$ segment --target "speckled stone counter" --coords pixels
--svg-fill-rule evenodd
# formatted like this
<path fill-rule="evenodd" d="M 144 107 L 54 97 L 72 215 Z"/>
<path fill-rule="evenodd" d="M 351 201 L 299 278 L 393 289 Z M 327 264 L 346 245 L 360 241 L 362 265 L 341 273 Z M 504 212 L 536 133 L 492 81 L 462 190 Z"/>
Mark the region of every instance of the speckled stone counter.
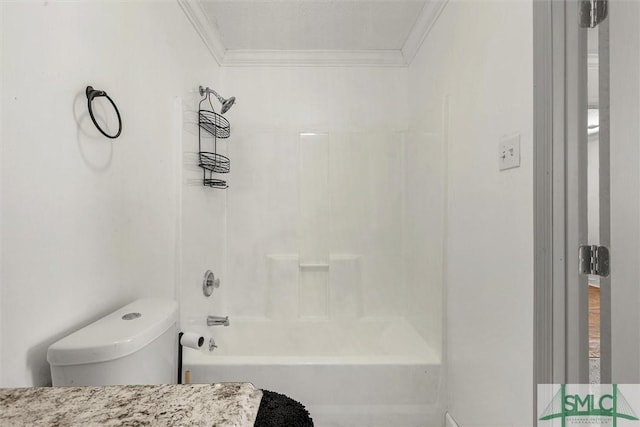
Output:
<path fill-rule="evenodd" d="M 249 427 L 254 425 L 263 392 L 248 383 L 225 383 L 212 385 L 206 384 L 144 386 L 63 387 L 0 389 L 0 426 L 171 426 Z"/>

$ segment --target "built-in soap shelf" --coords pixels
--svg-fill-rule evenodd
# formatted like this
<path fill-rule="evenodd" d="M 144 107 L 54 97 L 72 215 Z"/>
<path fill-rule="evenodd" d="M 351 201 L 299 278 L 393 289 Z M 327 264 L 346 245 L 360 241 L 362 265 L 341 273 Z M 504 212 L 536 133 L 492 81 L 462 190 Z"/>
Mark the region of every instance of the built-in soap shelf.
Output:
<path fill-rule="evenodd" d="M 267 285 L 269 290 L 266 294 L 266 317 L 274 320 L 305 321 L 331 320 L 348 318 L 353 319 L 361 318 L 363 311 L 363 255 L 348 253 L 330 254 L 326 259 L 321 255 L 314 259 L 312 255 L 303 260 L 295 252 L 286 254 L 267 254 L 266 259 Z"/>
<path fill-rule="evenodd" d="M 316 262 L 303 262 L 299 263 L 299 268 L 302 269 L 329 269 L 330 264 L 327 262 L 320 261 Z"/>

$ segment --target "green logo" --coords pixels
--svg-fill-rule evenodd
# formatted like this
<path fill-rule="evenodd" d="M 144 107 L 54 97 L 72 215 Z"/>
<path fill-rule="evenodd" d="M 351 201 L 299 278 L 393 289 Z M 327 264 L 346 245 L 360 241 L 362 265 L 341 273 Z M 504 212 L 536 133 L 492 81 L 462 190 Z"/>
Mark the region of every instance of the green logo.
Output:
<path fill-rule="evenodd" d="M 568 393 L 566 384 L 563 384 L 543 412 L 539 420 L 543 421 L 559 419 L 562 427 L 566 426 L 566 421 L 570 419 L 581 424 L 587 422 L 607 422 L 611 421 L 613 426 L 616 427 L 619 419 L 635 421 L 639 420 L 636 414 L 624 396 L 619 390 L 616 384 L 612 385 L 611 393 L 595 393 L 591 392 L 581 393 Z"/>

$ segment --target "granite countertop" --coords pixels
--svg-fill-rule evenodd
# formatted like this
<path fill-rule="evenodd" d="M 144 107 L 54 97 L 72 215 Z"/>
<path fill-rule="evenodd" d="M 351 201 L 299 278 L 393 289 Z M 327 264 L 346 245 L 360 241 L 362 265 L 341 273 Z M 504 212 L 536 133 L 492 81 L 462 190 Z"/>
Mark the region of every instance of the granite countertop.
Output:
<path fill-rule="evenodd" d="M 156 385 L 137 385 L 94 387 L 51 387 L 0 389 L 0 426 L 178 426 L 250 427 L 254 425 L 263 392 L 248 383 L 222 383 L 220 384 Z"/>

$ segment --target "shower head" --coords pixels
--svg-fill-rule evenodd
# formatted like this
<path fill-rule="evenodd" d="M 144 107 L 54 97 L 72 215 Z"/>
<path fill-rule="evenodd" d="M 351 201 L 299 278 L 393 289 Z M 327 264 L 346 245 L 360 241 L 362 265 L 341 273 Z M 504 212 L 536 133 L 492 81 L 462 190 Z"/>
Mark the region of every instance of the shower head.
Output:
<path fill-rule="evenodd" d="M 221 100 L 221 97 L 217 98 L 222 101 L 219 101 L 222 103 L 221 114 L 223 114 L 229 110 L 233 105 L 235 102 L 235 97 L 232 97 L 225 100 Z"/>
<path fill-rule="evenodd" d="M 226 99 L 222 97 L 214 90 L 208 87 L 204 88 L 201 85 L 199 88 L 200 95 L 204 96 L 206 94 L 210 93 L 214 95 L 222 105 L 221 110 L 221 114 L 225 113 L 232 107 L 235 102 L 235 97 L 233 97 Z"/>

